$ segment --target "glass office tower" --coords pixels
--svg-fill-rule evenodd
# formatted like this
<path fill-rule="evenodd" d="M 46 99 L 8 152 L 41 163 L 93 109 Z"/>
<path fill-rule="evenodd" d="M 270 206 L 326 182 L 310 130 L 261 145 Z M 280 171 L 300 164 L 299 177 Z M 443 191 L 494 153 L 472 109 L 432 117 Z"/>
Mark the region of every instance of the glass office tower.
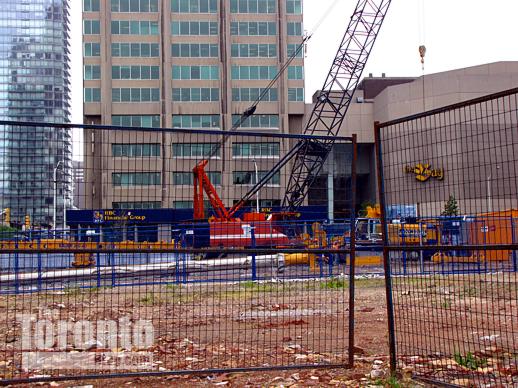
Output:
<path fill-rule="evenodd" d="M 0 120 L 63 123 L 69 122 L 69 9 L 68 0 L 2 0 L 0 11 Z M 38 126 L 8 125 L 4 123 L 0 127 L 0 205 L 3 210 L 9 209 L 12 223 L 24 223 L 28 215 L 33 226 L 52 224 L 54 206 L 57 210 L 57 225 L 63 222 L 64 203 L 68 203 L 70 198 L 71 138 L 68 130 Z M 54 174 L 57 183 L 54 189 Z M 54 195 L 58 200 L 54 204 Z"/>

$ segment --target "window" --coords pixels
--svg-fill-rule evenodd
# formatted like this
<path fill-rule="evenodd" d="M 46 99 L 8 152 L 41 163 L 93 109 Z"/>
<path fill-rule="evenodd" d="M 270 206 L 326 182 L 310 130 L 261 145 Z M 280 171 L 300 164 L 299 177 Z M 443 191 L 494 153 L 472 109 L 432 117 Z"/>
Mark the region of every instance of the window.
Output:
<path fill-rule="evenodd" d="M 207 58 L 209 57 L 218 58 L 219 54 L 219 48 L 218 44 L 200 44 L 176 43 L 172 45 L 172 57 L 203 57 Z"/>
<path fill-rule="evenodd" d="M 139 80 L 154 79 L 158 80 L 160 75 L 159 66 L 131 66 L 112 66 L 112 79 L 117 80 Z"/>
<path fill-rule="evenodd" d="M 288 99 L 289 101 L 302 102 L 304 101 L 304 88 L 288 88 Z"/>
<path fill-rule="evenodd" d="M 83 23 L 83 32 L 85 35 L 100 34 L 100 21 L 98 20 L 84 20 Z"/>
<path fill-rule="evenodd" d="M 193 158 L 202 157 L 208 157 L 215 148 L 218 147 L 219 143 L 173 143 L 172 146 L 172 156 L 175 157 Z M 221 152 L 221 148 L 219 147 L 216 152 L 215 156 L 220 158 Z"/>
<path fill-rule="evenodd" d="M 184 35 L 218 35 L 218 22 L 198 21 L 173 21 L 171 26 L 172 34 L 173 36 Z"/>
<path fill-rule="evenodd" d="M 280 157 L 280 143 L 276 142 L 266 142 L 264 143 L 233 143 L 232 147 L 233 153 L 233 157 Z"/>
<path fill-rule="evenodd" d="M 193 185 L 193 173 L 191 172 L 173 172 L 172 175 L 172 184 L 175 185 Z"/>
<path fill-rule="evenodd" d="M 271 58 L 277 56 L 277 44 L 232 44 L 231 49 L 231 57 L 248 57 L 252 58 L 256 57 L 265 58 Z"/>
<path fill-rule="evenodd" d="M 233 184 L 238 185 L 254 185 L 257 183 L 255 171 L 233 171 Z M 276 172 L 270 179 L 266 185 L 280 185 L 280 172 Z M 260 180 L 270 172 L 268 171 L 258 171 L 257 178 Z"/>
<path fill-rule="evenodd" d="M 100 88 L 84 88 L 84 101 L 85 103 L 90 102 L 100 102 L 101 100 L 101 95 Z"/>
<path fill-rule="evenodd" d="M 112 49 L 112 57 L 159 57 L 159 44 L 157 43 L 112 43 L 111 47 Z"/>
<path fill-rule="evenodd" d="M 160 209 L 161 207 L 161 202 L 159 201 L 145 201 L 141 202 L 112 202 L 112 208 L 115 209 Z"/>
<path fill-rule="evenodd" d="M 183 66 L 173 65 L 172 74 L 172 80 L 219 80 L 219 66 Z"/>
<path fill-rule="evenodd" d="M 172 185 L 193 185 L 193 172 L 173 172 L 172 181 Z M 214 185 L 221 185 L 221 172 L 210 171 L 206 172 L 210 182 Z"/>
<path fill-rule="evenodd" d="M 254 101 L 258 100 L 260 96 L 263 92 L 266 93 L 262 100 L 263 101 L 278 101 L 278 89 L 274 88 L 267 90 L 260 88 L 232 88 L 232 101 L 254 102 Z"/>
<path fill-rule="evenodd" d="M 83 93 L 84 91 L 84 97 L 83 101 L 86 103 L 91 102 L 100 102 L 100 88 L 84 88 Z"/>
<path fill-rule="evenodd" d="M 233 65 L 231 69 L 231 80 L 271 80 L 276 76 L 277 72 L 277 66 L 243 66 Z"/>
<path fill-rule="evenodd" d="M 84 79 L 87 80 L 97 80 L 101 79 L 101 74 L 100 65 L 85 65 L 84 68 Z"/>
<path fill-rule="evenodd" d="M 281 200 L 277 199 L 260 199 L 259 201 L 259 205 L 262 209 L 262 207 L 266 207 L 270 208 L 272 207 L 281 206 Z M 255 209 L 256 205 L 256 201 L 257 200 L 253 199 L 252 200 L 248 200 L 244 203 L 243 207 L 246 207 Z M 233 204 L 235 204 L 239 201 L 234 199 Z"/>
<path fill-rule="evenodd" d="M 173 115 L 173 128 L 207 128 L 220 129 L 220 115 Z"/>
<path fill-rule="evenodd" d="M 231 29 L 231 35 L 252 36 L 273 36 L 277 34 L 277 27 L 275 22 L 231 22 L 230 31 Z"/>
<path fill-rule="evenodd" d="M 215 102 L 219 101 L 219 88 L 173 88 L 172 93 L 173 101 L 178 102 Z"/>
<path fill-rule="evenodd" d="M 288 44 L 287 47 L 287 55 L 290 57 L 294 54 L 296 53 L 295 57 L 298 58 L 302 58 L 303 56 L 303 52 L 304 50 L 303 45 L 293 44 Z M 300 45 L 300 49 L 299 47 Z M 298 49 L 298 53 L 297 51 Z"/>
<path fill-rule="evenodd" d="M 302 80 L 303 78 L 303 66 L 289 66 L 288 69 L 288 79 L 291 80 Z"/>
<path fill-rule="evenodd" d="M 241 128 L 279 128 L 279 115 L 260 114 L 256 114 L 251 116 L 242 123 Z M 232 115 L 232 119 L 234 124 L 240 121 L 241 115 Z"/>
<path fill-rule="evenodd" d="M 134 172 L 130 173 L 122 172 L 113 172 L 112 175 L 112 182 L 113 186 L 150 186 L 161 185 L 161 173 L 157 172 Z"/>
<path fill-rule="evenodd" d="M 154 127 L 152 128 L 160 127 L 160 115 L 113 115 L 112 118 L 112 125 L 118 126 L 129 127 Z"/>
<path fill-rule="evenodd" d="M 217 13 L 218 7 L 217 9 L 218 0 L 171 0 L 171 11 L 175 13 Z"/>
<path fill-rule="evenodd" d="M 100 10 L 100 0 L 83 0 L 83 11 L 86 12 L 99 12 Z"/>
<path fill-rule="evenodd" d="M 159 35 L 158 26 L 158 22 L 154 21 L 133 21 L 122 20 L 120 21 L 116 20 L 111 22 L 111 33 L 114 35 Z"/>
<path fill-rule="evenodd" d="M 302 23 L 298 22 L 288 22 L 287 25 L 287 34 L 290 36 L 302 36 Z"/>
<path fill-rule="evenodd" d="M 289 14 L 302 14 L 302 0 L 286 0 L 286 12 Z"/>
<path fill-rule="evenodd" d="M 87 57 L 96 57 L 100 56 L 100 43 L 84 43 L 84 56 Z"/>
<path fill-rule="evenodd" d="M 231 0 L 230 5 L 231 13 L 276 13 L 276 0 Z"/>
<path fill-rule="evenodd" d="M 160 101 L 160 88 L 112 88 L 112 102 L 156 102 Z"/>
<path fill-rule="evenodd" d="M 176 209 L 193 209 L 193 201 L 185 200 L 181 201 L 173 201 L 173 208 Z"/>
<path fill-rule="evenodd" d="M 111 0 L 111 11 L 114 12 L 158 12 L 159 5 L 159 0 Z"/>
<path fill-rule="evenodd" d="M 115 157 L 160 157 L 160 144 L 156 143 L 146 143 L 144 144 L 112 144 L 112 156 Z"/>

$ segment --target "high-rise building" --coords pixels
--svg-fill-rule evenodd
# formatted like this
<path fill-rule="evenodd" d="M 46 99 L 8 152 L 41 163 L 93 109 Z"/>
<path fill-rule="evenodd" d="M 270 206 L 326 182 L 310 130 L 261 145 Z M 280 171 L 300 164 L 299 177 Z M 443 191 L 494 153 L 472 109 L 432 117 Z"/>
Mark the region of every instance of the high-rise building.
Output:
<path fill-rule="evenodd" d="M 245 109 L 249 107 L 301 43 L 303 34 L 301 0 L 83 0 L 84 124 L 110 124 L 124 126 L 215 129 L 228 130 Z M 192 162 L 176 163 L 175 158 L 195 157 L 203 141 L 200 136 L 196 144 L 172 133 L 144 132 L 132 135 L 111 131 L 85 130 L 85 178 L 88 183 L 86 206 L 92 208 L 150 208 L 192 207 Z M 304 111 L 304 58 L 301 50 L 257 108 L 254 119 L 244 123 L 242 130 L 278 133 L 300 132 Z M 270 169 L 269 160 L 281 157 L 284 148 L 270 141 L 260 145 L 257 137 L 253 146 L 244 140 L 239 144 L 230 144 L 229 148 L 250 160 L 244 163 L 241 156 L 230 158 L 228 163 L 221 163 L 210 170 L 227 207 L 239 198 L 254 179 L 254 166 L 249 163 L 255 157 L 260 175 Z M 281 175 L 262 193 L 261 204 L 271 206 L 281 202 L 285 177 Z M 145 188 L 137 182 L 146 181 Z"/>
<path fill-rule="evenodd" d="M 62 123 L 69 122 L 69 0 L 2 0 L 0 14 L 0 120 Z M 51 224 L 53 220 L 53 209 L 57 209 L 57 220 L 62 222 L 64 202 L 69 198 L 70 136 L 69 130 L 39 126 L 4 125 L 0 125 L 0 200 L 2 208 L 10 208 L 12 222 L 23 223 L 25 216 L 29 216 L 33 224 Z M 53 184 L 54 174 L 57 179 L 57 190 Z M 54 204 L 54 195 L 59 199 Z"/>

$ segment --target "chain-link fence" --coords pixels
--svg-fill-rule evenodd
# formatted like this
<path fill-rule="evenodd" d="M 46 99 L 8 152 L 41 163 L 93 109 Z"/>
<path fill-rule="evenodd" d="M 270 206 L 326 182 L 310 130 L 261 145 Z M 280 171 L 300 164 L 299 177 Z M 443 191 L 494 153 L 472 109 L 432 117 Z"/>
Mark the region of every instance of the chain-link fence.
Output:
<path fill-rule="evenodd" d="M 392 362 L 402 369 L 406 368 L 416 376 L 429 382 L 462 386 L 492 386 L 513 387 L 518 385 L 518 287 L 516 230 L 518 214 L 518 160 L 518 89 L 508 91 L 385 123 L 376 125 L 380 196 L 384 237 L 384 249 Z M 409 207 L 416 210 L 410 214 L 397 214 Z"/>
<path fill-rule="evenodd" d="M 331 154 L 322 170 L 316 172 L 304 205 L 296 209 L 284 209 L 283 200 L 290 165 L 275 172 L 276 163 L 297 144 L 311 138 L 302 136 L 251 132 L 248 128 L 234 133 L 213 128 L 214 117 L 184 116 L 180 126 L 202 130 L 59 125 L 1 122 L 0 126 L 2 141 L 0 209 L 4 212 L 0 246 L 0 375 L 4 382 L 38 381 L 74 378 L 185 373 L 316 367 L 347 366 L 353 360 L 348 347 L 353 344 L 354 294 L 351 245 L 354 202 L 356 149 L 352 138 L 337 138 Z M 255 187 L 267 175 L 264 185 Z"/>

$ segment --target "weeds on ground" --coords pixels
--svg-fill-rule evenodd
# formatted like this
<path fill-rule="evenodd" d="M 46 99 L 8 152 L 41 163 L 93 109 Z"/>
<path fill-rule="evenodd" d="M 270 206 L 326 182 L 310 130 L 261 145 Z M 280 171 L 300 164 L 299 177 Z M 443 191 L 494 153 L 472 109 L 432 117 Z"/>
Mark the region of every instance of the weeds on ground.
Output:
<path fill-rule="evenodd" d="M 80 294 L 81 293 L 81 289 L 78 287 L 65 287 L 63 290 L 64 294 L 68 296 L 75 296 Z"/>
<path fill-rule="evenodd" d="M 331 279 L 320 283 L 320 288 L 325 289 L 342 289 L 347 287 L 348 283 L 345 279 L 335 278 Z"/>
<path fill-rule="evenodd" d="M 154 293 L 149 293 L 151 294 L 147 294 L 138 301 L 142 303 L 142 304 L 153 305 L 155 301 Z"/>
<path fill-rule="evenodd" d="M 385 379 L 379 379 L 374 382 L 375 385 L 380 386 L 387 388 L 403 388 L 403 387 L 396 376 L 390 376 L 389 378 Z"/>
<path fill-rule="evenodd" d="M 273 292 L 278 290 L 278 286 L 274 284 L 270 283 L 260 283 L 252 281 L 246 281 L 240 284 L 245 290 L 249 290 L 255 292 Z"/>
<path fill-rule="evenodd" d="M 455 352 L 454 356 L 454 360 L 460 365 L 472 370 L 475 370 L 481 367 L 483 367 L 487 366 L 487 359 L 478 357 L 473 354 L 474 353 L 469 352 L 464 356 L 458 352 Z"/>
<path fill-rule="evenodd" d="M 447 309 L 451 307 L 452 306 L 452 302 L 451 299 L 443 299 L 445 300 L 441 303 L 441 307 Z"/>

